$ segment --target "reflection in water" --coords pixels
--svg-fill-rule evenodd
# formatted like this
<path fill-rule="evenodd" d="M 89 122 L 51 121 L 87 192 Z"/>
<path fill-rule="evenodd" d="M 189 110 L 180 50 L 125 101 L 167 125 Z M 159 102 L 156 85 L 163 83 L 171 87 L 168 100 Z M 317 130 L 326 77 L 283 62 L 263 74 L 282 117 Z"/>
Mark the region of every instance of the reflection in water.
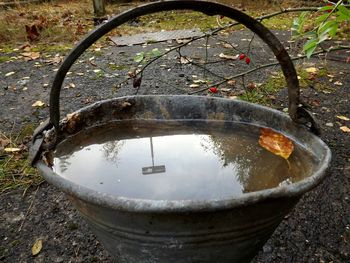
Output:
<path fill-rule="evenodd" d="M 312 158 L 296 144 L 295 150 L 290 159 L 291 170 L 283 158 L 274 155 L 258 146 L 259 131 L 257 127 L 247 126 L 230 123 L 212 127 L 208 124 L 192 123 L 161 123 L 144 122 L 129 124 L 125 123 L 113 129 L 107 127 L 98 131 L 87 131 L 83 134 L 79 134 L 59 144 L 55 153 L 54 168 L 55 172 L 68 179 L 92 189 L 110 194 L 135 198 L 165 200 L 187 200 L 228 199 L 245 193 L 278 186 L 283 180 L 299 181 L 312 171 Z"/>
<path fill-rule="evenodd" d="M 113 141 L 109 141 L 103 144 L 102 150 L 105 159 L 115 163 L 117 166 L 118 162 L 118 155 L 121 149 L 124 145 L 125 144 L 124 141 L 115 140 Z"/>

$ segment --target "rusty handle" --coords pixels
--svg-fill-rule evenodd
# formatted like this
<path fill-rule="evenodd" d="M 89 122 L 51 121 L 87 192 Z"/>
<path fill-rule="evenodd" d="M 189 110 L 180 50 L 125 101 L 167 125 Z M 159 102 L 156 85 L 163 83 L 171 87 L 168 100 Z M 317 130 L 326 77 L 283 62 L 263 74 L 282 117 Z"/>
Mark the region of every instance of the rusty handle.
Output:
<path fill-rule="evenodd" d="M 67 72 L 73 64 L 84 51 L 100 38 L 115 28 L 130 20 L 140 16 L 154 13 L 162 11 L 179 10 L 186 9 L 201 12 L 208 15 L 221 15 L 233 19 L 242 24 L 258 35 L 270 48 L 273 52 L 280 64 L 287 83 L 289 102 L 289 113 L 292 120 L 299 123 L 305 122 L 305 119 L 309 119 L 308 122 L 312 122 L 309 117 L 305 117 L 308 113 L 299 106 L 299 99 L 300 93 L 296 70 L 287 52 L 283 46 L 273 33 L 258 21 L 242 12 L 231 7 L 217 3 L 197 0 L 177 0 L 173 1 L 168 1 L 156 2 L 137 7 L 133 9 L 120 14 L 114 17 L 106 23 L 100 26 L 91 32 L 82 40 L 81 40 L 65 59 L 59 69 L 54 79 L 50 95 L 50 123 L 58 130 L 60 115 L 59 101 L 62 84 Z"/>

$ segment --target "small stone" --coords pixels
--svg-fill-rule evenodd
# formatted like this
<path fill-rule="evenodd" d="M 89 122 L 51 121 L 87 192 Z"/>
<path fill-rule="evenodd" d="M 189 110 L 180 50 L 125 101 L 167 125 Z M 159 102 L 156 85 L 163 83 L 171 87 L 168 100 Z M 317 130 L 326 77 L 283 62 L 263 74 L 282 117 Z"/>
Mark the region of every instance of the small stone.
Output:
<path fill-rule="evenodd" d="M 265 245 L 263 248 L 263 252 L 266 253 L 271 253 L 272 251 L 272 247 L 268 245 Z"/>
<path fill-rule="evenodd" d="M 332 123 L 326 123 L 325 125 L 329 127 L 334 127 L 334 124 Z"/>

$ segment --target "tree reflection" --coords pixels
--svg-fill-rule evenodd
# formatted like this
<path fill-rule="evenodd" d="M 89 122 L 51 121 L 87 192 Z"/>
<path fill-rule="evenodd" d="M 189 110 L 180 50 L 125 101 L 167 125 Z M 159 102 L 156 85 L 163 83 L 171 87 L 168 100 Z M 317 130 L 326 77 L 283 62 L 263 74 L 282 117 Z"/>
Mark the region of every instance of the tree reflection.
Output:
<path fill-rule="evenodd" d="M 237 169 L 238 173 L 235 175 L 243 188 L 243 192 L 251 192 L 275 187 L 279 185 L 279 183 L 289 178 L 291 174 L 300 173 L 300 171 L 289 171 L 287 162 L 283 159 L 268 152 L 261 148 L 258 143 L 259 136 L 257 133 L 256 138 L 233 133 L 235 134 L 215 134 L 207 137 L 207 139 L 203 138 L 202 142 L 202 146 L 206 151 L 210 151 L 219 157 L 222 162 L 223 167 L 231 165 Z M 291 169 L 297 169 L 297 166 Z"/>
<path fill-rule="evenodd" d="M 115 163 L 118 167 L 118 162 L 119 158 L 118 155 L 124 146 L 125 145 L 125 141 L 121 141 L 115 140 L 113 141 L 109 141 L 103 144 L 103 152 L 104 158 L 108 161 Z"/>

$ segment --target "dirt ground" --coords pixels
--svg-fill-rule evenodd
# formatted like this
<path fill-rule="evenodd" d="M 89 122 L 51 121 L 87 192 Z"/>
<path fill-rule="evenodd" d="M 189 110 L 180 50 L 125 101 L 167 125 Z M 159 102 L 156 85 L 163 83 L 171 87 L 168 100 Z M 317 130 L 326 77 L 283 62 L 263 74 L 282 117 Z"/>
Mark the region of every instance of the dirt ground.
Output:
<path fill-rule="evenodd" d="M 329 89 L 317 89 L 312 84 L 302 90 L 303 98 L 318 119 L 322 130 L 321 138 L 330 146 L 333 155 L 332 162 L 326 178 L 316 189 L 303 196 L 296 208 L 286 217 L 266 244 L 252 262 L 294 262 L 298 263 L 309 262 L 350 262 L 350 134 L 340 130 L 341 126 L 350 126 L 350 122 L 335 116 L 350 116 L 350 63 L 328 60 L 326 66 L 330 73 L 316 81 L 326 85 Z M 112 262 L 111 258 L 61 191 L 44 182 L 38 187 L 29 188 L 25 193 L 22 189 L 1 194 L 0 217 L 0 262 Z M 30 123 L 37 124 L 48 117 L 48 107 L 36 108 L 31 106 L 37 99 L 48 104 L 49 86 L 58 67 L 56 63 L 51 61 L 56 55 L 51 53 L 51 57 L 43 57 L 37 60 L 27 61 L 20 59 L 0 64 L 0 101 L 1 107 L 0 118 L 1 130 L 8 133 Z M 135 90 L 130 83 L 113 91 L 114 81 L 106 72 L 101 78 L 100 71 L 96 71 L 96 65 L 111 63 L 113 55 L 119 57 L 113 62 L 123 60 L 125 64 L 129 63 L 136 52 L 134 47 L 125 47 L 116 51 L 116 47 L 106 47 L 99 51 L 89 51 L 71 70 L 64 85 L 61 104 L 65 113 L 81 107 L 104 98 L 133 94 Z M 186 94 L 192 88 L 181 88 L 193 74 L 189 69 L 175 68 L 162 70 L 161 61 L 160 66 L 146 74 L 139 94 Z M 273 101 L 274 107 L 281 110 L 286 107 L 286 90 L 281 90 Z M 43 242 L 43 248 L 37 256 L 32 256 L 31 249 L 35 241 L 40 238 Z M 251 78 L 257 81 L 268 78 L 269 70 L 264 73 L 256 72 Z M 160 49 L 170 43 L 152 45 Z M 311 61 L 324 67 L 323 60 Z M 96 63 L 89 63 L 94 56 Z M 194 50 L 188 49 L 189 54 L 193 54 Z M 223 92 L 214 96 L 224 96 Z M 9 72 L 16 72 L 5 77 Z M 208 95 L 207 91 L 199 94 Z"/>

